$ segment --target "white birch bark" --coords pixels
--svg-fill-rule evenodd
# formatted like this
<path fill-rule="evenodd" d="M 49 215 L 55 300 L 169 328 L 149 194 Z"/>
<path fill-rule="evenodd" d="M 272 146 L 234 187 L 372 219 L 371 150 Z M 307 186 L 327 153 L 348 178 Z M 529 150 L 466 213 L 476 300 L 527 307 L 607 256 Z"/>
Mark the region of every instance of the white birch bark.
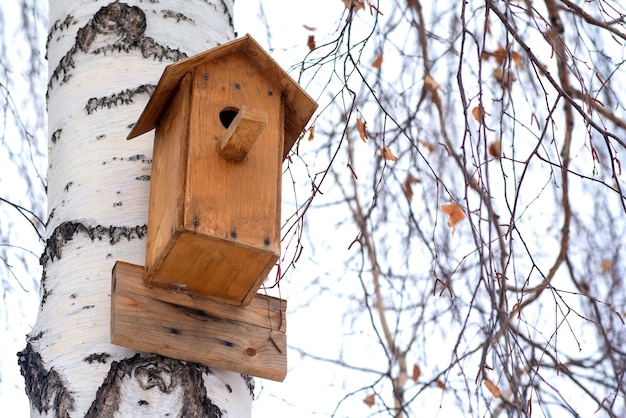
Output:
<path fill-rule="evenodd" d="M 110 343 L 110 302 L 111 270 L 117 259 L 143 265 L 152 149 L 152 133 L 130 142 L 124 139 L 144 107 L 165 66 L 181 58 L 206 50 L 233 37 L 231 0 L 106 1 L 50 0 L 48 112 L 50 139 L 49 146 L 47 247 L 43 256 L 42 300 L 37 321 L 19 358 L 31 404 L 31 416 L 80 417 L 138 417 L 142 416 L 201 417 L 250 417 L 253 381 L 245 376 L 154 355 L 137 353 Z"/>

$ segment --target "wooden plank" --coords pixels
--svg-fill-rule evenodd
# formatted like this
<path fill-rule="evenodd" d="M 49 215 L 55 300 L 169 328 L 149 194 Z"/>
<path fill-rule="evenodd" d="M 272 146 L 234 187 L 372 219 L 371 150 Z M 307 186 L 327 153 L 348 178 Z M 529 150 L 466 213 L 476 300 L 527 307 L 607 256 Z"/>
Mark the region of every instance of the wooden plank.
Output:
<path fill-rule="evenodd" d="M 222 138 L 220 145 L 220 154 L 226 158 L 241 162 L 245 160 L 252 147 L 267 125 L 268 118 L 267 111 L 257 109 L 244 105 L 239 111 Z"/>
<path fill-rule="evenodd" d="M 112 273 L 111 314 L 111 337 L 112 343 L 143 352 L 150 352 L 182 360 L 200 363 L 209 366 L 278 381 L 283 381 L 287 371 L 285 319 L 286 301 L 258 294 L 248 306 L 240 307 L 194 298 L 188 295 L 146 286 L 143 281 L 143 267 L 117 261 Z"/>

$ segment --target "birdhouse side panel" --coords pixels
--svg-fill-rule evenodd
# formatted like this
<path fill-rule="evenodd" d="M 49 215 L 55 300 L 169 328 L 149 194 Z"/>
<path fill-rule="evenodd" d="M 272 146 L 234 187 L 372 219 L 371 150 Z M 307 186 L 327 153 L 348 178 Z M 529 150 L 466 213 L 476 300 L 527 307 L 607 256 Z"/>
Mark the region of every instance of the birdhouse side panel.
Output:
<path fill-rule="evenodd" d="M 186 229 L 233 242 L 270 251 L 278 255 L 280 251 L 280 216 L 282 149 L 283 145 L 283 102 L 279 86 L 268 81 L 243 53 L 238 52 L 194 68 L 193 91 L 189 132 L 189 153 L 184 221 Z M 257 137 L 243 161 L 234 161 L 220 154 L 220 144 L 230 125 L 243 107 L 267 114 L 265 128 L 255 133 Z"/>
<path fill-rule="evenodd" d="M 186 157 L 188 145 L 187 139 L 188 133 L 190 101 L 191 75 L 190 74 L 181 81 L 176 94 L 166 110 L 155 132 L 150 193 L 146 256 L 147 281 L 152 281 L 155 272 L 160 266 L 174 244 L 183 226 L 183 209 L 184 183 L 186 176 Z"/>

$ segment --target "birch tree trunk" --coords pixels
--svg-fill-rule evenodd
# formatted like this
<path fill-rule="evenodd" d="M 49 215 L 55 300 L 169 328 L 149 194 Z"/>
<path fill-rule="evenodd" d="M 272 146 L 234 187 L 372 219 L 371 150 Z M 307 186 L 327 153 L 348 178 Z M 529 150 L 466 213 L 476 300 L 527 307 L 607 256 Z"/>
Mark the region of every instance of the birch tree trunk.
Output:
<path fill-rule="evenodd" d="M 144 265 L 149 183 L 151 170 L 152 134 L 128 142 L 124 138 L 144 107 L 165 66 L 180 59 L 208 49 L 233 37 L 231 0 L 130 1 L 56 0 L 50 2 L 50 24 L 48 40 L 49 79 L 48 90 L 49 131 L 48 204 L 47 245 L 41 260 L 44 270 L 41 285 L 42 298 L 37 322 L 28 337 L 26 347 L 18 356 L 31 404 L 31 416 L 80 417 L 132 417 L 145 416 L 198 417 L 246 417 L 250 415 L 254 383 L 249 377 L 145 353 L 138 353 L 109 343 L 111 270 L 117 259 Z"/>

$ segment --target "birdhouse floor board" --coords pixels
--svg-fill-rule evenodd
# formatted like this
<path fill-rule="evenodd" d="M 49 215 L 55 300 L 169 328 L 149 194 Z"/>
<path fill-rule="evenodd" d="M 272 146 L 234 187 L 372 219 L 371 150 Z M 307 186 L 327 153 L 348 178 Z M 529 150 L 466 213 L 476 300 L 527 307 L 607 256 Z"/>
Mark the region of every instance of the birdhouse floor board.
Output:
<path fill-rule="evenodd" d="M 146 280 L 152 284 L 169 287 L 178 286 L 184 283 L 184 290 L 202 297 L 211 298 L 227 303 L 237 305 L 242 304 L 247 305 L 255 294 L 278 258 L 278 254 L 270 250 L 265 250 L 228 240 L 187 232 L 182 232 L 176 236 L 169 252 L 157 268 L 151 268 Z"/>
<path fill-rule="evenodd" d="M 112 343 L 143 352 L 148 352 L 277 381 L 283 381 L 287 371 L 285 321 L 286 301 L 257 294 L 248 306 L 234 306 L 146 285 L 143 280 L 144 267 L 118 261 L 113 270 L 111 301 L 111 335 Z"/>

